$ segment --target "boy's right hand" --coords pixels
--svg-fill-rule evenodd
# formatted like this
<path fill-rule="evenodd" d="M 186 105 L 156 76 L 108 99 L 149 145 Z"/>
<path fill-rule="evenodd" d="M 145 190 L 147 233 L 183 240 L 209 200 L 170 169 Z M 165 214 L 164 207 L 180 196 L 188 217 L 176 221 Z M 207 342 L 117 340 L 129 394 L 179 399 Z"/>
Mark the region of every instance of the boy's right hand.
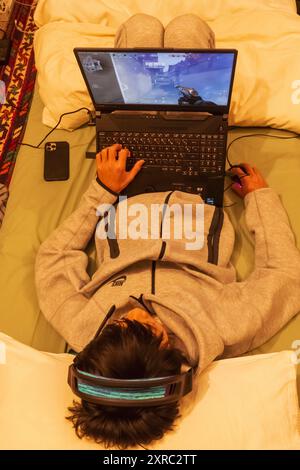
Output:
<path fill-rule="evenodd" d="M 129 149 L 123 149 L 121 144 L 116 144 L 112 146 L 104 149 L 96 155 L 97 170 L 98 178 L 103 184 L 114 192 L 119 193 L 129 185 L 133 180 L 141 169 L 144 163 L 144 160 L 139 160 L 129 172 L 126 171 L 126 163 L 127 159 L 130 155 Z"/>
<path fill-rule="evenodd" d="M 264 178 L 260 172 L 255 166 L 253 167 L 246 163 L 241 163 L 241 164 L 249 174 L 245 176 L 245 173 L 239 168 L 232 168 L 231 173 L 238 176 L 240 178 L 241 184 L 235 182 L 232 186 L 232 188 L 236 194 L 238 194 L 241 198 L 245 198 L 246 195 L 256 190 L 269 187 L 267 183 Z"/>

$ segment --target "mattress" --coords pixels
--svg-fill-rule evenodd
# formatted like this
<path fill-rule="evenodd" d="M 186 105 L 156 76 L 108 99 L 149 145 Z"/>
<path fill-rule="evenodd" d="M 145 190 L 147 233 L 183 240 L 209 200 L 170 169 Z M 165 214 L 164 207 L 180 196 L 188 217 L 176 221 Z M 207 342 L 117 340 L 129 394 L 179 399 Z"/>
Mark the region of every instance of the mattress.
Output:
<path fill-rule="evenodd" d="M 55 131 L 48 140 L 59 141 L 68 141 L 70 145 L 70 180 L 63 182 L 45 182 L 43 178 L 43 149 L 34 149 L 24 146 L 20 149 L 10 188 L 10 196 L 4 221 L 0 234 L 0 282 L 1 290 L 0 311 L 0 330 L 20 341 L 41 350 L 53 352 L 63 352 L 66 346 L 64 341 L 45 320 L 38 306 L 34 281 L 34 266 L 36 253 L 41 243 L 78 205 L 81 197 L 95 174 L 95 162 L 85 158 L 86 151 L 95 149 L 95 127 L 85 127 L 72 132 L 61 130 Z M 300 139 L 282 139 L 292 135 L 288 132 L 265 128 L 237 128 L 230 131 L 229 141 L 242 136 L 248 136 L 233 143 L 229 151 L 229 157 L 232 163 L 247 162 L 256 166 L 260 169 L 270 185 L 279 193 L 287 211 L 300 249 L 300 222 L 298 201 L 300 200 Z M 236 230 L 236 240 L 233 257 L 233 262 L 236 267 L 239 279 L 245 278 L 253 268 L 253 239 L 246 229 L 244 217 L 243 202 L 230 190 L 225 193 L 225 208 Z M 267 343 L 250 354 L 275 352 L 292 348 L 296 340 L 300 340 L 300 314 Z M 36 88 L 23 142 L 35 145 L 49 132 L 49 128 L 41 124 L 43 106 Z M 89 248 L 90 262 L 89 269 L 92 274 L 95 264 L 95 255 L 92 244 Z M 272 138 L 272 134 L 283 138 Z"/>

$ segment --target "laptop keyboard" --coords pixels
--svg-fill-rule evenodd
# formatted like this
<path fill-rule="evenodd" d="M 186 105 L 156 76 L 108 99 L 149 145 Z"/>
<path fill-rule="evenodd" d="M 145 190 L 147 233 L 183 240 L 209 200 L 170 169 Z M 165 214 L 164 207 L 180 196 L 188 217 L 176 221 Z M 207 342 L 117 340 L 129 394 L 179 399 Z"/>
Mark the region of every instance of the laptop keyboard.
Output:
<path fill-rule="evenodd" d="M 140 159 L 145 160 L 144 167 L 151 167 L 172 175 L 192 176 L 196 177 L 202 175 L 223 176 L 224 172 L 225 158 L 224 160 L 226 140 L 224 134 L 172 133 L 170 132 L 156 133 L 152 132 L 98 132 L 98 145 L 99 151 L 116 143 L 121 144 L 130 150 L 131 156 L 127 160 L 128 171 Z"/>

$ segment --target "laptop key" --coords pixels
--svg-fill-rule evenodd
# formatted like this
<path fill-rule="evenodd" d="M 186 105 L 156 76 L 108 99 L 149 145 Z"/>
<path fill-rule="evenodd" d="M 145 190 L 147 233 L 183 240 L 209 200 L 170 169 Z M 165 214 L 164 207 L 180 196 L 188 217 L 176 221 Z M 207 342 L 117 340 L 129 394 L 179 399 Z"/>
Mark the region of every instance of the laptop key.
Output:
<path fill-rule="evenodd" d="M 193 162 L 193 165 L 197 165 L 198 161 L 200 160 L 199 155 L 192 154 L 188 154 L 186 157 L 188 160 Z"/>

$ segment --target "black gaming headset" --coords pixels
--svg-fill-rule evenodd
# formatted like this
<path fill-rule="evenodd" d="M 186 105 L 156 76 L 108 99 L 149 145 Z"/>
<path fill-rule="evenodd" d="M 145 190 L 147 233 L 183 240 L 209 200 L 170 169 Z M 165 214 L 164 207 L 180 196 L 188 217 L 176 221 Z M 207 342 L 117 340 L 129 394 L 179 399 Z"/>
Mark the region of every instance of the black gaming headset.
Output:
<path fill-rule="evenodd" d="M 180 374 L 166 377 L 127 380 L 110 378 L 92 374 L 82 371 L 76 367 L 76 356 L 69 368 L 68 383 L 74 394 L 82 399 L 92 403 L 103 405 L 108 405 L 120 407 L 153 406 L 175 402 L 192 391 L 194 370 L 192 367 Z M 98 337 L 109 319 L 115 311 L 115 306 L 112 306 L 99 328 L 94 338 Z"/>

